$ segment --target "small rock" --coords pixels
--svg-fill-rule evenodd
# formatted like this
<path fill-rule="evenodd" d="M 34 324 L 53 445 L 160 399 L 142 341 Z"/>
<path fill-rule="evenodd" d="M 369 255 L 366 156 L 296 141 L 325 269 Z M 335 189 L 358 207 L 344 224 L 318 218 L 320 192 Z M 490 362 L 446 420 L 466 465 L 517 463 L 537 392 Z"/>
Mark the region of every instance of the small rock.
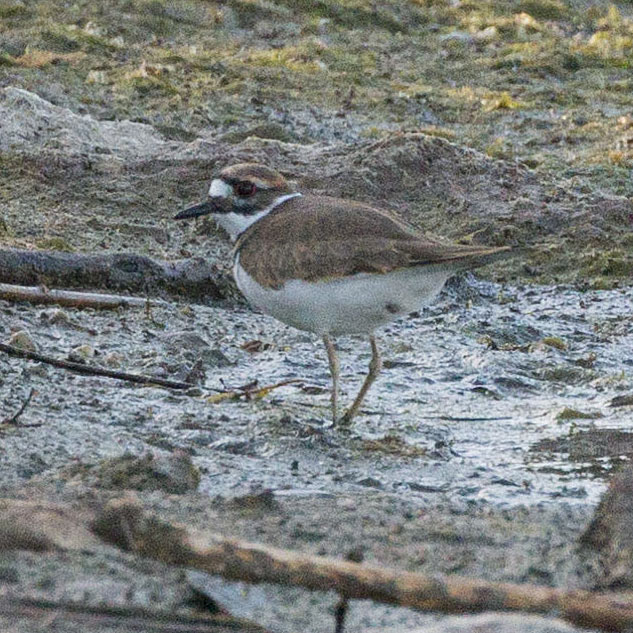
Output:
<path fill-rule="evenodd" d="M 16 567 L 8 566 L 0 566 L 0 582 L 10 584 L 16 583 L 20 581 L 20 575 L 18 570 Z"/>
<path fill-rule="evenodd" d="M 95 349 L 91 345 L 85 344 L 76 347 L 72 349 L 68 355 L 68 360 L 73 362 L 84 363 L 94 357 L 96 353 Z"/>
<path fill-rule="evenodd" d="M 344 498 L 339 501 L 338 507 L 343 510 L 352 511 L 357 509 L 358 505 L 356 500 L 352 498 Z"/>
<path fill-rule="evenodd" d="M 383 483 L 378 480 L 372 477 L 366 477 L 358 480 L 355 483 L 362 486 L 380 489 L 384 488 L 383 487 Z"/>
<path fill-rule="evenodd" d="M 30 351 L 34 352 L 37 351 L 37 347 L 30 335 L 26 330 L 20 330 L 20 331 L 13 333 L 9 339 L 8 344 L 19 349 L 26 351 Z"/>
<path fill-rule="evenodd" d="M 68 325 L 70 322 L 70 318 L 67 312 L 63 310 L 59 309 L 52 309 L 48 310 L 44 310 L 40 315 L 40 319 L 51 324 L 58 325 Z"/>
<path fill-rule="evenodd" d="M 30 364 L 24 368 L 25 375 L 32 376 L 42 377 L 44 378 L 48 376 L 48 369 L 46 365 L 42 363 L 37 363 L 33 364 Z"/>
<path fill-rule="evenodd" d="M 230 364 L 228 358 L 220 351 L 212 348 L 208 342 L 201 336 L 195 332 L 191 331 L 182 331 L 178 332 L 167 332 L 161 337 L 167 350 L 173 354 L 178 354 L 183 356 L 188 359 L 201 359 L 206 365 L 217 366 L 225 366 Z"/>
<path fill-rule="evenodd" d="M 232 505 L 239 508 L 253 510 L 272 510 L 277 508 L 278 504 L 272 491 L 273 490 L 264 490 L 259 492 L 249 493 L 232 499 Z"/>
<path fill-rule="evenodd" d="M 472 36 L 477 41 L 486 43 L 498 39 L 499 34 L 498 30 L 496 26 L 490 26 L 476 33 Z"/>
<path fill-rule="evenodd" d="M 122 354 L 115 352 L 110 352 L 103 358 L 103 362 L 108 366 L 113 368 L 117 368 L 121 367 L 125 358 Z"/>

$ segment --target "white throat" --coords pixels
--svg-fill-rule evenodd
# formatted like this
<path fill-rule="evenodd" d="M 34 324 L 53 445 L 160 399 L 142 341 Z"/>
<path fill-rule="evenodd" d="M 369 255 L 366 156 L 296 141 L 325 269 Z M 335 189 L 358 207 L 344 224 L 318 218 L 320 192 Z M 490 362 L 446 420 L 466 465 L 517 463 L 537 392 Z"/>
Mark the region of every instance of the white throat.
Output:
<path fill-rule="evenodd" d="M 275 199 L 269 206 L 254 214 L 246 215 L 233 212 L 221 214 L 211 214 L 217 223 L 228 232 L 232 241 L 234 241 L 250 226 L 265 216 L 282 203 L 290 199 L 301 196 L 301 193 L 295 192 L 296 193 L 285 194 Z"/>

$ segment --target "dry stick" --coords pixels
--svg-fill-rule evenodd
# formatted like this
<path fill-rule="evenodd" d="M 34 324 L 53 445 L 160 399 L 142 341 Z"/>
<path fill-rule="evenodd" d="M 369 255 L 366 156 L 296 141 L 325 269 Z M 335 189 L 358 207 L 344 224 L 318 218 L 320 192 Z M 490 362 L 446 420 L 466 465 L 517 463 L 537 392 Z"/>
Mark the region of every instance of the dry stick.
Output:
<path fill-rule="evenodd" d="M 16 599 L 6 597 L 0 599 L 0 616 L 9 617 L 14 623 L 23 617 L 29 621 L 54 616 L 56 621 L 71 622 L 84 627 L 84 630 L 119 629 L 126 632 L 135 631 L 142 633 L 227 633 L 244 632 L 263 633 L 264 629 L 248 621 L 221 614 L 212 614 L 205 616 L 177 615 L 172 612 L 126 607 L 102 606 L 94 606 L 77 603 L 67 603 L 28 598 Z"/>
<path fill-rule="evenodd" d="M 334 633 L 344 633 L 345 621 L 349 606 L 349 600 L 346 596 L 342 596 L 335 608 L 335 628 Z M 359 548 L 349 551 L 345 558 L 346 560 L 358 563 L 362 563 L 364 556 L 363 551 Z"/>
<path fill-rule="evenodd" d="M 29 393 L 27 397 L 23 403 L 18 411 L 12 416 L 0 422 L 0 425 L 18 425 L 18 419 L 23 413 L 26 409 L 30 402 L 35 392 L 35 388 L 31 388 Z M 40 423 L 34 423 L 36 424 L 22 425 L 20 426 L 35 427 L 39 427 L 43 425 Z"/>
<path fill-rule="evenodd" d="M 447 613 L 470 613 L 488 610 L 539 613 L 559 616 L 577 625 L 618 632 L 630 631 L 633 627 L 633 596 L 601 594 L 587 591 L 558 589 L 542 586 L 492 582 L 457 576 L 426 575 L 371 566 L 324 557 L 319 557 L 220 537 L 211 533 L 195 532 L 184 527 L 170 524 L 144 513 L 137 504 L 126 499 L 110 501 L 92 527 L 104 539 L 144 556 L 179 566 L 198 569 L 228 579 L 253 583 L 268 582 L 322 591 L 332 590 L 349 599 L 366 599 L 428 611 Z"/>
<path fill-rule="evenodd" d="M 116 371 L 74 362 L 61 360 L 34 352 L 21 349 L 0 342 L 0 351 L 4 352 L 12 356 L 41 362 L 86 375 L 93 375 L 109 377 L 129 382 L 144 384 L 154 384 L 174 389 L 188 389 L 196 386 L 191 383 L 174 381 L 153 377 Z"/>
<path fill-rule="evenodd" d="M 88 293 L 50 289 L 40 286 L 24 286 L 0 283 L 0 298 L 9 301 L 24 301 L 36 304 L 57 304 L 61 306 L 71 307 L 101 309 L 116 309 L 120 307 L 147 307 L 149 300 L 144 298 L 138 297 L 107 294 Z M 152 304 L 166 304 L 166 302 L 153 299 Z"/>
<path fill-rule="evenodd" d="M 272 384 L 259 387 L 257 378 L 246 385 L 235 388 L 236 389 L 220 390 L 214 389 L 217 393 L 207 397 L 206 401 L 211 404 L 216 404 L 228 400 L 236 400 L 243 397 L 247 400 L 257 399 L 262 398 L 267 395 L 270 391 L 289 384 L 302 383 L 303 379 L 288 379 Z"/>

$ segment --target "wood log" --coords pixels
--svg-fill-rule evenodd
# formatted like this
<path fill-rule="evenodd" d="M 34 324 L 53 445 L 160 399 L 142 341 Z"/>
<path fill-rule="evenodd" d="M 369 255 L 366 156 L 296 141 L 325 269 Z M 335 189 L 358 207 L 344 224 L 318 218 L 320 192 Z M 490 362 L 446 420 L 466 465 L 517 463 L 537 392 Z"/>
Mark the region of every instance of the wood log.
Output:
<path fill-rule="evenodd" d="M 202 302 L 216 301 L 226 298 L 228 286 L 227 276 L 210 261 L 200 258 L 192 258 L 167 262 L 132 253 L 81 254 L 53 251 L 34 251 L 8 249 L 0 251 L 0 283 L 65 288 L 101 288 L 120 291 L 125 291 L 147 296 L 166 295 L 183 297 Z"/>
<path fill-rule="evenodd" d="M 603 594 L 580 590 L 567 590 L 541 586 L 494 582 L 457 576 L 425 575 L 305 554 L 224 538 L 210 533 L 198 532 L 145 515 L 138 505 L 128 499 L 110 501 L 92 525 L 95 533 L 110 542 L 140 555 L 183 567 L 192 568 L 229 579 L 255 583 L 265 582 L 323 591 L 332 590 L 349 599 L 367 599 L 427 611 L 446 613 L 473 613 L 487 610 L 555 614 L 577 625 L 608 631 L 629 631 L 633 629 L 633 594 Z"/>

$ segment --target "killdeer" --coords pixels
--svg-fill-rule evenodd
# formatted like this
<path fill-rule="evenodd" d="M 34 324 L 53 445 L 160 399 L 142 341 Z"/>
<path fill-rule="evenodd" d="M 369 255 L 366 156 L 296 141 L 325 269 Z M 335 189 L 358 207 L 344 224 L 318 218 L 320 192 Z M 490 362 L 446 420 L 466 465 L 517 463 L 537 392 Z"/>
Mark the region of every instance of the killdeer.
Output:
<path fill-rule="evenodd" d="M 339 379 L 339 363 L 332 337 L 343 334 L 365 334 L 369 336 L 372 354 L 368 373 L 357 396 L 340 421 L 350 422 L 358 411 L 365 396 L 381 369 L 381 360 L 374 333 L 377 327 L 416 310 L 431 301 L 455 272 L 480 266 L 509 249 L 505 247 L 470 246 L 439 243 L 416 232 L 386 212 L 352 200 L 295 192 L 280 173 L 262 164 L 244 163 L 225 168 L 212 180 L 206 200 L 179 213 L 174 219 L 190 218 L 210 214 L 235 242 L 233 272 L 238 288 L 252 304 L 286 324 L 321 335 L 325 344 L 332 380 L 331 405 L 333 420 L 337 422 Z"/>

